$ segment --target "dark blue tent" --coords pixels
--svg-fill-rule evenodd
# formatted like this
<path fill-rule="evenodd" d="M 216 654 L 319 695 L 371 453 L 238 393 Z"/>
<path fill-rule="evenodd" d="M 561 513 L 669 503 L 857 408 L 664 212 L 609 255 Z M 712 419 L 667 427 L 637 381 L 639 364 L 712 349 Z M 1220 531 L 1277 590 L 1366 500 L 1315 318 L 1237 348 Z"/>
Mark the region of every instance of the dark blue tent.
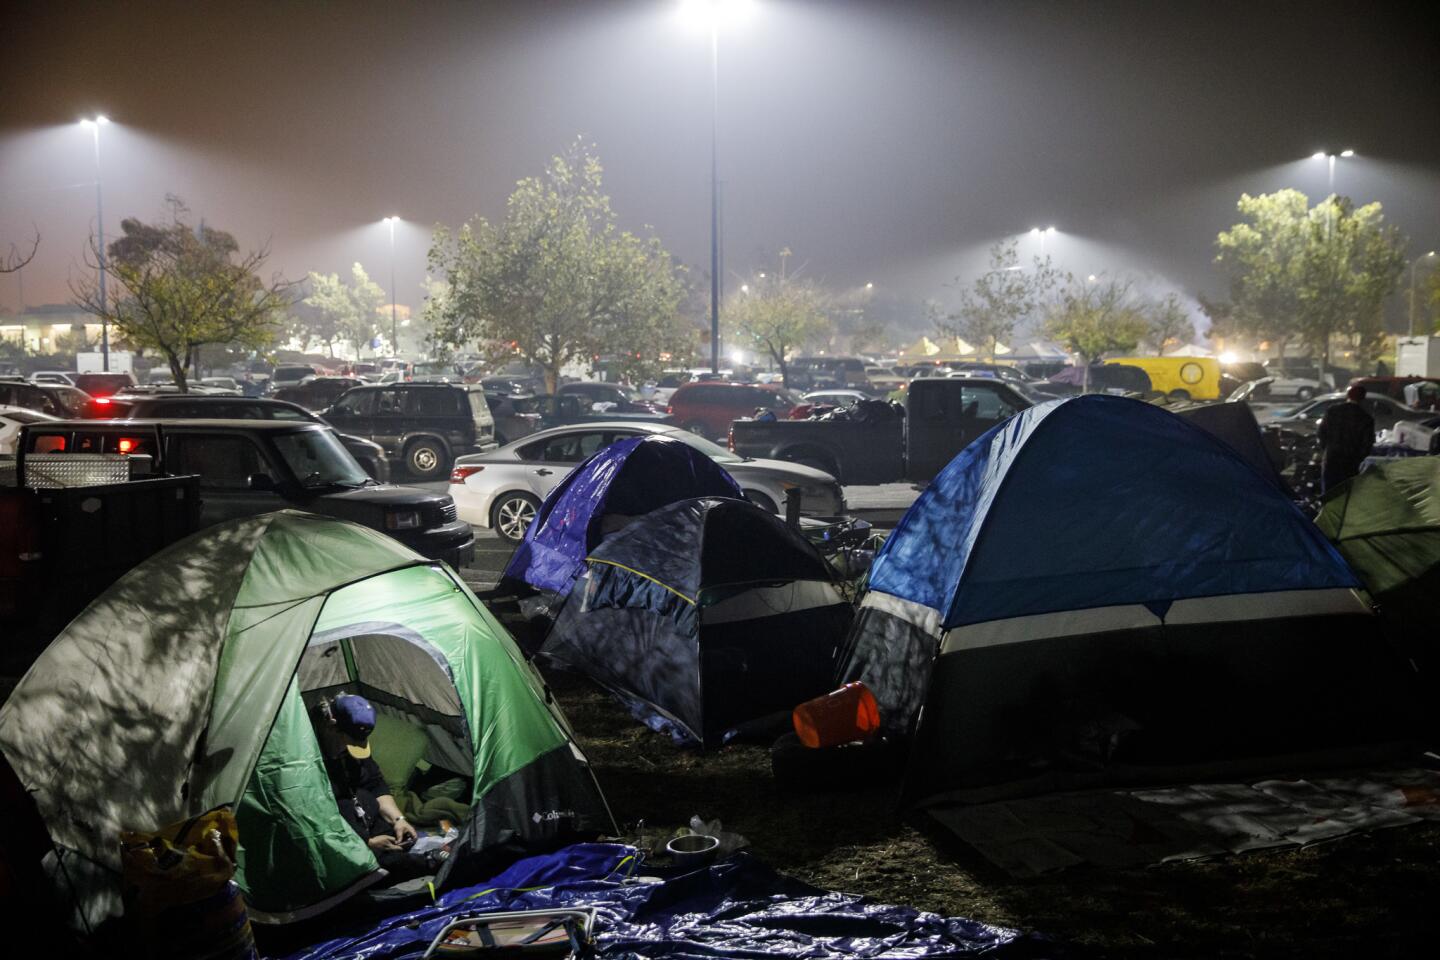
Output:
<path fill-rule="evenodd" d="M 1398 732 L 1408 681 L 1386 654 L 1352 571 L 1272 480 L 1211 434 L 1156 406 L 1119 397 L 1092 395 L 1034 406 L 974 441 L 945 468 L 908 511 L 873 562 L 867 593 L 850 637 L 844 676 L 869 683 L 892 730 L 908 730 L 920 712 L 915 741 L 937 751 L 910 780 L 913 796 L 1062 770 L 1107 768 L 1116 758 L 1142 764 L 1200 763 L 1308 748 L 1317 743 L 1360 743 Z"/>
<path fill-rule="evenodd" d="M 625 438 L 599 450 L 558 484 L 545 500 L 507 566 L 502 583 L 510 589 L 531 589 L 564 596 L 585 568 L 585 558 L 601 541 L 606 518 L 637 517 L 679 500 L 700 497 L 745 498 L 733 479 L 706 454 L 681 441 L 661 435 Z"/>
<path fill-rule="evenodd" d="M 588 558 L 588 571 L 566 603 L 540 651 L 547 658 L 587 674 L 652 719 L 662 720 L 679 737 L 708 747 L 722 744 L 733 730 L 782 714 L 833 687 L 837 650 L 850 625 L 854 609 L 837 588 L 832 570 L 810 542 L 779 518 L 750 503 L 730 498 L 702 498 L 678 502 L 650 513 L 609 537 Z"/>

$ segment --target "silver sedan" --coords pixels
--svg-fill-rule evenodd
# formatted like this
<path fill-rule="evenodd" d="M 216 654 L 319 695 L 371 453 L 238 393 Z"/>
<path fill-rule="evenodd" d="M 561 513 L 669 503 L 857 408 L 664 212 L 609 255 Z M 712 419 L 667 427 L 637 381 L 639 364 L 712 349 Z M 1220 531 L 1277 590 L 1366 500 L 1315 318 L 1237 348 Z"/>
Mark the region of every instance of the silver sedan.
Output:
<path fill-rule="evenodd" d="M 448 490 L 456 505 L 459 518 L 482 527 L 493 528 L 505 540 L 520 541 L 543 499 L 572 469 L 598 450 L 622 438 L 646 435 L 664 435 L 680 440 L 710 456 L 732 476 L 750 500 L 770 512 L 781 512 L 788 490 L 799 489 L 802 515 L 833 516 L 844 512 L 843 494 L 834 476 L 794 463 L 743 458 L 712 442 L 675 426 L 616 421 L 563 426 L 533 434 L 489 452 L 458 457 L 454 462 Z"/>

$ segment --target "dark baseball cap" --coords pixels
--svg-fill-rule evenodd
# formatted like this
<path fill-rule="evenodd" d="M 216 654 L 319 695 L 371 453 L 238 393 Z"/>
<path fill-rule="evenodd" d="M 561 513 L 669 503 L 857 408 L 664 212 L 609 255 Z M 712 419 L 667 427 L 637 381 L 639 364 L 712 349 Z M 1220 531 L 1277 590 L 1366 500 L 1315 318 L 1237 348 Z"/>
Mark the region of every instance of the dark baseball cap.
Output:
<path fill-rule="evenodd" d="M 336 725 L 340 732 L 350 739 L 359 742 L 345 745 L 347 750 L 355 759 L 365 759 L 371 755 L 368 739 L 375 726 L 376 712 L 372 704 L 366 699 L 358 695 L 350 694 L 340 694 L 333 700 L 332 712 Z"/>

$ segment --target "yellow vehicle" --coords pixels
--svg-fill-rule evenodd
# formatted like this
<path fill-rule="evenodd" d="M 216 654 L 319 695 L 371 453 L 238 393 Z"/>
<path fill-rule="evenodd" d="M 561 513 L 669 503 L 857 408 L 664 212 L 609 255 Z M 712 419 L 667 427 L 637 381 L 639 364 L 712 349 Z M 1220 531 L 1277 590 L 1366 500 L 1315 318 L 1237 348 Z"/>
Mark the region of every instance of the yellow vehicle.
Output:
<path fill-rule="evenodd" d="M 1122 357 L 1105 360 L 1107 364 L 1121 364 L 1140 368 L 1149 376 L 1153 390 L 1177 400 L 1209 400 L 1220 399 L 1221 368 L 1218 359 L 1206 357 Z"/>

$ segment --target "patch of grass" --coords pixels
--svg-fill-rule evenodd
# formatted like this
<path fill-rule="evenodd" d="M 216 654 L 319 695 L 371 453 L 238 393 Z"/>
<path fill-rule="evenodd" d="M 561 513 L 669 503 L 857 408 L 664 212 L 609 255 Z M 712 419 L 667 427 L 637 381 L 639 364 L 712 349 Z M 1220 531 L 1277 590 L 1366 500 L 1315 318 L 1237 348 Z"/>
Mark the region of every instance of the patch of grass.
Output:
<path fill-rule="evenodd" d="M 815 885 L 1003 926 L 1041 931 L 1105 957 L 1409 957 L 1430 954 L 1440 876 L 1440 823 L 1397 828 L 1309 847 L 1123 870 L 1078 869 L 1019 882 L 936 841 L 907 822 L 895 807 L 892 781 L 843 792 L 795 792 L 776 783 L 767 746 L 733 744 L 709 753 L 683 748 L 642 726 L 607 695 L 583 679 L 551 673 L 551 686 L 574 727 L 629 842 L 658 848 L 695 814 L 746 836 L 752 852 L 778 869 Z"/>

